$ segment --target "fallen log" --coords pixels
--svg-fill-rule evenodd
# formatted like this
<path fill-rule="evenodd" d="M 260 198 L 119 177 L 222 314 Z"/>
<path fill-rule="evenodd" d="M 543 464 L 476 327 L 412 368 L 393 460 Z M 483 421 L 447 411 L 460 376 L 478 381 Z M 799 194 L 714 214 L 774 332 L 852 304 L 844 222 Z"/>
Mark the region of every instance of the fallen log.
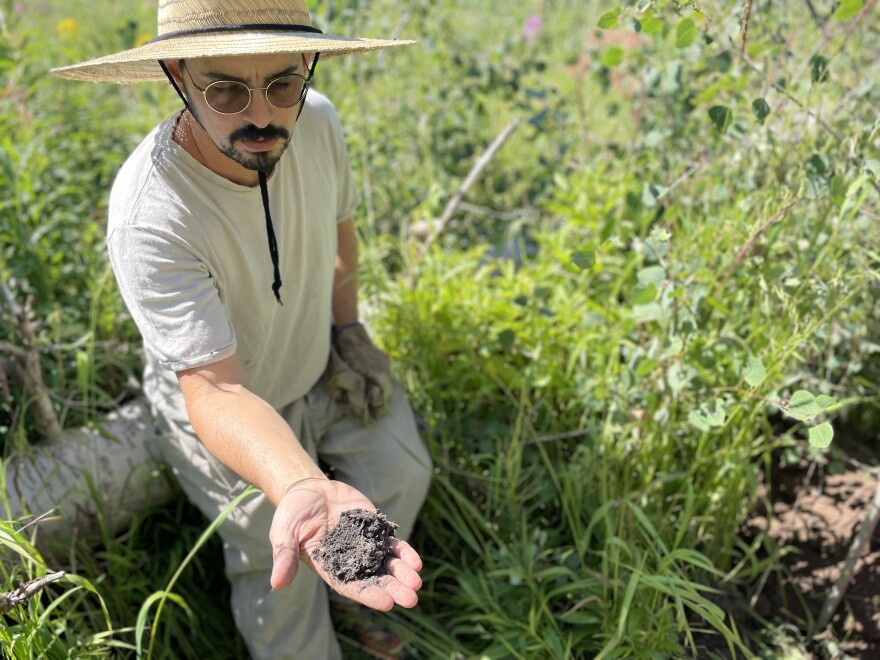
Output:
<path fill-rule="evenodd" d="M 31 516 L 41 516 L 36 526 L 36 545 L 44 552 L 66 548 L 77 539 L 93 545 L 99 544 L 106 533 L 114 534 L 128 527 L 136 513 L 169 502 L 174 494 L 171 479 L 158 457 L 157 439 L 161 436 L 146 401 L 139 399 L 121 407 L 109 415 L 97 427 L 66 430 L 49 440 L 24 449 L 4 460 L 2 470 L 7 519 L 24 521 Z M 43 517 L 48 511 L 55 511 L 55 516 Z"/>

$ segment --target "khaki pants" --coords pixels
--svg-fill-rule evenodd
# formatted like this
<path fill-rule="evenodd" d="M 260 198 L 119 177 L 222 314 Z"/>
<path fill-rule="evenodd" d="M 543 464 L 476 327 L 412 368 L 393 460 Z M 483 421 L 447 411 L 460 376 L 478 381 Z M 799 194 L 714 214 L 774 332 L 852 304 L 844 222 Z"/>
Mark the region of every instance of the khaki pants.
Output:
<path fill-rule="evenodd" d="M 328 587 L 304 563 L 290 587 L 276 592 L 269 588 L 273 552 L 268 538 L 274 507 L 261 493 L 246 500 L 234 510 L 218 529 L 223 542 L 226 572 L 232 587 L 232 612 L 254 660 L 324 660 L 342 657 L 329 614 Z M 419 436 L 411 409 L 400 386 L 396 383 L 389 414 L 366 428 L 342 415 L 320 382 L 303 398 L 279 411 L 313 459 L 334 467 L 333 477 L 358 489 L 399 526 L 395 536 L 407 539 L 427 492 L 432 468 L 429 455 Z M 248 485 L 209 454 L 188 424 L 172 424 L 171 432 L 162 442 L 162 455 L 188 497 L 210 520 L 216 518 L 226 505 Z"/>

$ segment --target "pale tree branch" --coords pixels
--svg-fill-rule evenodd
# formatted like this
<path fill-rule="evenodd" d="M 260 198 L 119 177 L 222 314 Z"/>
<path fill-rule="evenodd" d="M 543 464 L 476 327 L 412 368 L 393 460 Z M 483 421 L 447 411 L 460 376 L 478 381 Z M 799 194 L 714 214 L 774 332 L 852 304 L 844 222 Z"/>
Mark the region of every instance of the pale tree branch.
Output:
<path fill-rule="evenodd" d="M 26 299 L 23 305 L 18 304 L 7 284 L 3 282 L 0 286 L 19 334 L 21 345 L 16 346 L 8 342 L 0 342 L 0 350 L 14 358 L 22 379 L 25 394 L 30 401 L 30 410 L 39 433 L 47 438 L 56 437 L 62 433 L 62 428 L 43 380 L 36 334 L 31 318 L 31 298 Z"/>
<path fill-rule="evenodd" d="M 40 592 L 43 588 L 65 576 L 65 571 L 60 571 L 22 584 L 16 589 L 10 592 L 0 593 L 0 614 L 6 613 L 18 606 L 26 603 L 35 595 Z"/>

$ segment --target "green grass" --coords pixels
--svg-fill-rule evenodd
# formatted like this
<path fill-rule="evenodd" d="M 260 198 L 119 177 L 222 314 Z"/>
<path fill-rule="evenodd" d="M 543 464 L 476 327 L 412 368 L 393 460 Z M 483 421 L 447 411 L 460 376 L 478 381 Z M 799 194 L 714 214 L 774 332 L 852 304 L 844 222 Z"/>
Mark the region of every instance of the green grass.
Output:
<path fill-rule="evenodd" d="M 438 472 L 413 540 L 427 561 L 420 607 L 392 614 L 393 623 L 423 657 L 704 657 L 710 648 L 767 658 L 805 644 L 817 630 L 796 631 L 728 611 L 746 585 L 774 563 L 738 539 L 738 526 L 757 499 L 758 473 L 773 450 L 785 446 L 810 456 L 809 429 L 848 418 L 876 427 L 878 392 L 878 185 L 880 138 L 876 17 L 830 16 L 831 4 L 814 3 L 829 22 L 824 30 L 794 5 L 755 2 L 744 50 L 737 8 L 701 2 L 704 17 L 659 1 L 649 14 L 626 7 L 613 31 L 594 28 L 607 3 L 410 3 L 405 10 L 381 1 L 312 4 L 317 22 L 342 33 L 416 38 L 416 47 L 320 64 L 317 84 L 340 109 L 364 203 L 358 222 L 364 239 L 362 285 L 375 310 L 371 320 L 422 420 Z M 126 47 L 154 29 L 153 2 L 97 0 L 87 16 L 59 1 L 30 3 L 0 41 L 0 234 L 4 239 L 0 272 L 18 296 L 33 295 L 44 371 L 66 425 L 83 424 L 137 391 L 138 337 L 108 275 L 102 244 L 107 192 L 116 169 L 139 138 L 179 104 L 168 89 L 67 83 L 46 75 L 47 68 Z M 218 540 L 189 555 L 209 523 L 181 500 L 174 507 L 143 512 L 128 531 L 107 531 L 100 548 L 77 548 L 51 566 L 8 524 L 6 585 L 65 566 L 74 575 L 18 610 L 0 634 L 16 636 L 15 657 L 134 656 L 138 638 L 158 657 L 242 657 L 243 644 L 233 638 Z M 436 218 L 484 148 L 514 118 L 521 124 L 472 191 L 449 229 L 429 250 L 406 236 L 412 223 Z M 25 397 L 14 385 L 0 407 L 6 453 L 37 439 Z M 138 613 L 176 580 L 157 627 L 137 631 Z M 533 13 L 544 21 L 533 41 L 522 37 L 525 23 Z M 64 18 L 79 20 L 81 29 L 57 36 Z M 14 324 L 4 323 L 0 340 L 15 342 Z M 787 401 L 800 390 L 808 403 L 790 410 Z"/>

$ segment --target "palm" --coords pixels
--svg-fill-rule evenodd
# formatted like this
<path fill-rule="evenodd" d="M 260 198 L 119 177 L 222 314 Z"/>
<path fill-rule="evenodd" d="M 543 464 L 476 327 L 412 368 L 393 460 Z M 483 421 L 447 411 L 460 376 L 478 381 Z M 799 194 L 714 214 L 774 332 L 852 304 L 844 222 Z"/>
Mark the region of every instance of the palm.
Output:
<path fill-rule="evenodd" d="M 342 583 L 310 558 L 323 539 L 338 521 L 343 511 L 358 509 L 375 510 L 373 504 L 358 491 L 340 482 L 314 479 L 297 486 L 282 497 L 274 516 L 270 537 L 274 550 L 274 566 L 271 581 L 273 589 L 283 589 L 294 579 L 300 559 L 304 561 L 337 592 L 366 606 L 381 610 L 389 610 L 396 604 L 406 607 L 413 607 L 418 600 L 416 592 L 422 585 L 418 573 L 422 565 L 418 554 L 406 543 L 396 539 L 392 541 L 392 557 L 388 562 L 388 574 L 375 581 L 362 580 Z"/>

